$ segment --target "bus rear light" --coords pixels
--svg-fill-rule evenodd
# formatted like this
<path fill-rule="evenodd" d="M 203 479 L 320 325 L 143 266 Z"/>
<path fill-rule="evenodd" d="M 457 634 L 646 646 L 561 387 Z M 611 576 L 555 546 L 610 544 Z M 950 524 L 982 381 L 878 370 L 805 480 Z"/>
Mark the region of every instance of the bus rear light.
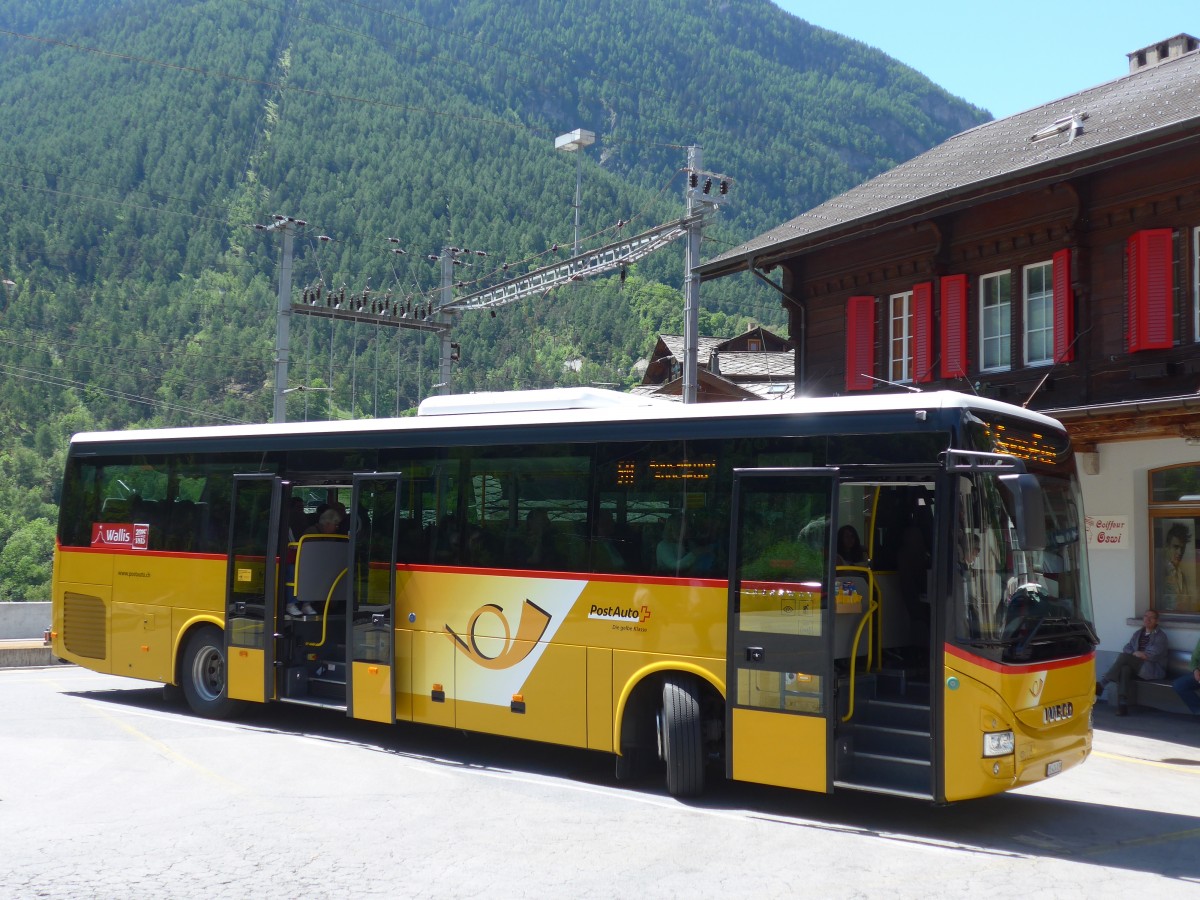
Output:
<path fill-rule="evenodd" d="M 1009 730 L 1000 732 L 985 733 L 983 737 L 983 757 L 988 758 L 1014 754 L 1015 745 L 1014 732 Z"/>

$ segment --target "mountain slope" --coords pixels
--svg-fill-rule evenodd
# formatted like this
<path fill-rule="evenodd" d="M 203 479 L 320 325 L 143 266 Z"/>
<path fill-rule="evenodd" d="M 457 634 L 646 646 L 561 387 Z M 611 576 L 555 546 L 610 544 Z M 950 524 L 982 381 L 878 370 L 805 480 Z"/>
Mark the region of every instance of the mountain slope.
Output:
<path fill-rule="evenodd" d="M 0 378 L 0 598 L 30 591 L 49 556 L 45 536 L 66 437 L 79 428 L 265 419 L 270 415 L 279 239 L 251 227 L 283 212 L 311 223 L 296 241 L 294 285 L 381 291 L 425 301 L 439 282 L 435 256 L 447 245 L 487 251 L 457 273 L 464 290 L 562 258 L 571 243 L 577 157 L 554 151 L 553 136 L 583 126 L 599 136 L 582 158 L 581 226 L 590 247 L 680 216 L 687 144 L 702 145 L 706 167 L 734 178 L 733 196 L 707 234 L 714 252 L 773 225 L 983 119 L 983 115 L 889 58 L 790 16 L 764 0 L 643 0 L 389 0 L 332 3 L 244 0 L 0 0 L 0 281 Z M 455 334 L 463 354 L 454 379 L 457 390 L 630 380 L 630 365 L 649 350 L 657 329 L 679 330 L 683 251 L 676 246 L 642 262 L 628 280 L 602 279 L 484 315 L 465 315 Z M 437 342 L 424 335 L 293 316 L 292 383 L 334 390 L 291 394 L 288 418 L 389 414 L 412 407 L 436 382 Z M 734 331 L 751 319 L 781 326 L 779 299 L 765 287 L 729 282 L 706 285 L 702 302 L 710 328 Z"/>

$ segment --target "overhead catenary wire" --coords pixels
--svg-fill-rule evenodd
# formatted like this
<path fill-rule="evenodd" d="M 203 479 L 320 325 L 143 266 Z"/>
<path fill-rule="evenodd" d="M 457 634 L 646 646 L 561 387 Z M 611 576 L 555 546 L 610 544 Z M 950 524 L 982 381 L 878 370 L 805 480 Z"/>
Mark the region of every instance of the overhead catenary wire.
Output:
<path fill-rule="evenodd" d="M 74 388 L 87 392 L 91 392 L 129 402 L 158 407 L 173 411 L 189 413 L 204 418 L 214 419 L 233 424 L 247 424 L 245 420 L 206 410 L 200 410 L 151 398 L 73 380 L 27 368 L 0 363 L 0 371 L 15 378 L 34 381 L 64 388 Z"/>

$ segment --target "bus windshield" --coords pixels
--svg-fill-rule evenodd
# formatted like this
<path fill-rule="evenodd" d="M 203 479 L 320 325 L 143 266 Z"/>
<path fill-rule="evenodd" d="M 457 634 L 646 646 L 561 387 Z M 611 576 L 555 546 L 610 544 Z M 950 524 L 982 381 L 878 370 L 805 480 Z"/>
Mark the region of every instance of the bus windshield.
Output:
<path fill-rule="evenodd" d="M 996 475 L 972 473 L 958 477 L 959 525 L 954 551 L 952 632 L 956 640 L 1002 662 L 1025 663 L 1073 656 L 1088 652 L 1099 642 L 1093 626 L 1080 492 L 1077 483 L 1067 478 L 1038 475 L 1044 498 L 1046 543 L 1042 549 L 1021 549 L 1018 545 L 1009 497 Z"/>

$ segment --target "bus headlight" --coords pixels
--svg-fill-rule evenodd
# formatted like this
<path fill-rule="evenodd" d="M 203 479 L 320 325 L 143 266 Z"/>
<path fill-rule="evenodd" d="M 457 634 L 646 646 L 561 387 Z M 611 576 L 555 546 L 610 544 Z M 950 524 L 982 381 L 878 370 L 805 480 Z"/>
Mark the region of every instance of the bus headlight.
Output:
<path fill-rule="evenodd" d="M 1000 732 L 985 733 L 983 737 L 983 756 L 986 758 L 1003 756 L 1013 754 L 1015 747 L 1014 732 L 1009 730 Z"/>

